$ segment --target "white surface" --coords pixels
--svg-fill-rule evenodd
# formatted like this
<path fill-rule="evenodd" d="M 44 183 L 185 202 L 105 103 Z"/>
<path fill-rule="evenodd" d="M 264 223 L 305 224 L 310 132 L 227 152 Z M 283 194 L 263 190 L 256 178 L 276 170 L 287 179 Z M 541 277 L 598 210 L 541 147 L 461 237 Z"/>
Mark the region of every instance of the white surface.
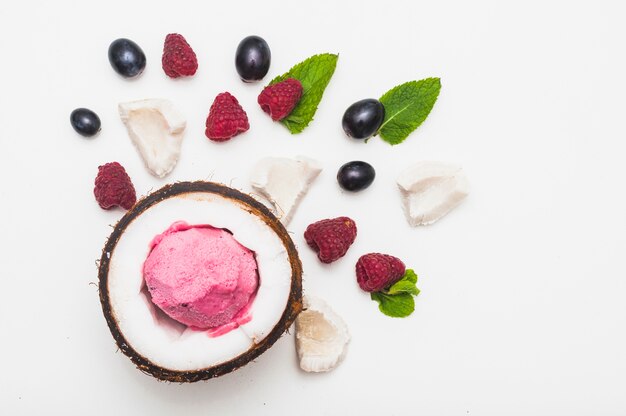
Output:
<path fill-rule="evenodd" d="M 169 198 L 151 207 L 130 223 L 111 254 L 108 284 L 113 313 L 128 343 L 141 355 L 158 365 L 175 370 L 196 370 L 216 365 L 232 359 L 244 353 L 267 336 L 279 321 L 285 309 L 290 292 L 292 271 L 287 251 L 279 237 L 265 222 L 230 200 L 213 194 L 199 193 Z M 147 306 L 150 301 L 142 291 L 144 281 L 142 272 L 144 262 L 150 252 L 149 247 L 153 238 L 166 230 L 174 223 L 183 220 L 192 225 L 207 224 L 230 230 L 237 241 L 254 252 L 261 283 L 249 311 L 252 320 L 219 337 L 209 337 L 206 332 L 196 331 L 180 326 L 183 331 L 177 331 L 171 326 L 155 325 L 154 309 Z"/>
<path fill-rule="evenodd" d="M 0 17 L 0 167 L 2 300 L 0 304 L 1 361 L 0 413 L 10 415 L 55 414 L 172 415 L 241 414 L 360 415 L 622 415 L 626 413 L 626 270 L 625 123 L 626 74 L 624 8 L 623 1 L 538 1 L 479 1 L 381 2 L 203 2 L 203 9 L 184 2 L 101 2 L 91 7 L 82 1 L 4 3 Z M 248 167 L 261 157 L 306 155 L 322 161 L 324 169 L 290 224 L 304 264 L 306 292 L 322 297 L 344 318 L 353 337 L 344 363 L 330 374 L 312 375 L 299 371 L 292 336 L 286 336 L 255 362 L 233 374 L 205 383 L 178 385 L 159 383 L 141 373 L 116 349 L 99 307 L 95 261 L 120 211 L 102 212 L 91 196 L 98 165 L 115 159 L 126 167 L 141 195 L 164 184 L 146 171 L 117 114 L 117 103 L 151 97 L 167 97 L 189 120 L 180 160 L 167 181 L 210 178 L 247 190 Z M 263 35 L 274 54 L 267 80 L 316 52 L 340 52 L 339 64 L 314 121 L 302 135 L 291 136 L 255 105 L 262 85 L 245 85 L 238 80 L 232 57 L 240 39 L 252 33 Z M 344 109 L 360 98 L 377 97 L 398 83 L 429 76 L 442 76 L 443 90 L 430 118 L 405 144 L 393 148 L 376 139 L 366 145 L 347 140 L 339 125 Z M 432 227 L 410 228 L 403 215 L 395 175 L 416 160 L 439 160 L 463 165 L 473 192 L 458 209 Z M 371 251 L 389 252 L 402 258 L 421 275 L 415 315 L 401 321 L 384 317 L 355 283 L 353 268 L 359 255 Z M 313 220 L 344 214 L 355 218 L 360 232 L 345 259 L 324 267 L 303 242 L 302 231 Z M 250 116 L 251 131 L 222 145 L 209 142 L 203 135 L 205 119 L 214 96 L 227 89 L 239 99 Z M 160 68 L 161 45 L 167 32 L 182 32 L 199 55 L 200 69 L 192 80 L 168 80 Z M 124 35 L 136 41 L 147 52 L 148 68 L 140 79 L 129 82 L 115 75 L 106 58 L 109 42 Z M 353 158 L 371 162 L 378 174 L 370 190 L 354 195 L 343 193 L 334 181 L 337 167 Z M 103 133 L 93 141 L 82 139 L 69 127 L 69 113 L 80 105 L 94 109 L 102 118 Z"/>

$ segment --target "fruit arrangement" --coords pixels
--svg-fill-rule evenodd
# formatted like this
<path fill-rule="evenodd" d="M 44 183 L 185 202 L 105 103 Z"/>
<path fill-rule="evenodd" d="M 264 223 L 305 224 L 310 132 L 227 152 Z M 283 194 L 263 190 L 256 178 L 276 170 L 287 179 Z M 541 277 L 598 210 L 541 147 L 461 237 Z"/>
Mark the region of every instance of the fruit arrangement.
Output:
<path fill-rule="evenodd" d="M 302 296 L 300 259 L 286 227 L 322 168 L 322 163 L 302 156 L 293 159 L 269 157 L 260 160 L 251 172 L 251 187 L 267 200 L 265 205 L 231 188 L 208 182 L 188 182 L 169 185 L 137 201 L 136 190 L 125 168 L 115 161 L 98 167 L 93 196 L 102 209 L 121 208 L 128 211 L 115 228 L 104 249 L 99 269 L 100 293 L 105 318 L 118 345 L 141 370 L 163 380 L 186 382 L 216 377 L 246 364 L 270 346 L 296 320 L 296 346 L 302 370 L 318 372 L 331 370 L 343 359 L 350 338 L 344 321 L 322 300 Z M 442 86 L 438 77 L 396 85 L 378 99 L 366 98 L 348 106 L 340 122 L 347 137 L 366 142 L 376 135 L 393 146 L 402 143 L 429 116 Z M 311 123 L 337 65 L 338 55 L 326 53 L 312 56 L 271 80 L 259 93 L 256 104 L 274 121 L 280 123 L 292 134 L 299 134 Z M 187 121 L 168 99 L 151 99 L 118 104 L 120 117 L 149 172 L 161 179 L 176 167 Z M 408 222 L 414 226 L 434 223 L 454 208 L 468 195 L 467 181 L 460 167 L 436 162 L 419 162 L 403 171 L 397 180 Z M 387 317 L 406 317 L 414 311 L 418 276 L 393 255 L 374 252 L 361 255 L 355 265 L 355 280 Z M 305 242 L 323 264 L 341 261 L 357 238 L 357 223 L 342 212 L 342 216 L 314 221 L 303 232 Z M 234 95 L 226 90 L 215 97 L 206 117 L 205 136 L 212 142 L 226 142 L 251 130 L 246 110 Z M 235 68 L 243 83 L 261 82 L 271 67 L 271 52 L 268 43 L 259 36 L 248 36 L 239 43 L 235 53 Z M 160 64 L 169 78 L 194 77 L 199 64 L 197 55 L 182 34 L 166 35 Z M 142 48 L 130 39 L 117 39 L 109 46 L 108 57 L 113 70 L 128 80 L 140 76 L 148 63 Z M 337 183 L 346 192 L 359 192 L 369 187 L 377 176 L 374 167 L 365 161 L 351 161 L 338 168 Z M 78 108 L 70 116 L 71 125 L 81 136 L 94 137 L 102 128 L 99 117 L 90 109 Z M 227 343 L 231 351 L 220 355 L 210 351 Z"/>

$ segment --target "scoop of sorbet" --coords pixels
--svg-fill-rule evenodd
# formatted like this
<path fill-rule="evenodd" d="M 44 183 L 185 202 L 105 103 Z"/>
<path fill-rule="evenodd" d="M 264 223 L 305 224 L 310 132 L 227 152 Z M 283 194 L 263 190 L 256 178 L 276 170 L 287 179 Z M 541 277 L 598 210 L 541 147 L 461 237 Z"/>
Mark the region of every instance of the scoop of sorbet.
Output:
<path fill-rule="evenodd" d="M 162 234 L 155 237 L 151 244 L 151 250 L 143 266 L 143 275 L 154 304 L 173 319 L 188 326 L 200 329 L 208 329 L 232 324 L 244 315 L 253 299 L 259 283 L 256 262 L 253 252 L 240 244 L 229 232 L 206 225 L 191 226 L 183 222 L 177 222 Z"/>

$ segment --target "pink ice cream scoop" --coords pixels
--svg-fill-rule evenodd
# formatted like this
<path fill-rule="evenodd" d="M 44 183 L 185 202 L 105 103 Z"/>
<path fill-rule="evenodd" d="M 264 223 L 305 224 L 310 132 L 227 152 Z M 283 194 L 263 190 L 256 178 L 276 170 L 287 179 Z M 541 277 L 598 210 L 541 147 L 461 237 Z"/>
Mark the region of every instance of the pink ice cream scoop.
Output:
<path fill-rule="evenodd" d="M 169 316 L 179 322 L 197 329 L 209 329 L 226 326 L 230 328 L 238 326 L 238 322 L 247 314 L 248 309 L 254 298 L 259 284 L 257 265 L 253 252 L 240 244 L 228 231 L 205 225 L 189 225 L 184 222 L 176 222 L 163 233 L 155 237 L 151 244 L 151 250 L 143 266 L 143 275 L 154 304 Z"/>

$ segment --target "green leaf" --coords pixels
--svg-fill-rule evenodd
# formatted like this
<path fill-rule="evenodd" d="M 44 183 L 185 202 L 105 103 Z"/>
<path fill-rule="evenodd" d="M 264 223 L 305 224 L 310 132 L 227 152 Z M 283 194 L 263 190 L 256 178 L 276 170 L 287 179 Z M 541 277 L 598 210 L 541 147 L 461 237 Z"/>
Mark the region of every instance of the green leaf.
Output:
<path fill-rule="evenodd" d="M 371 299 L 376 301 L 379 305 L 379 310 L 387 316 L 396 317 L 404 317 L 408 316 L 414 311 L 415 305 L 413 297 L 418 295 L 420 291 L 416 286 L 418 277 L 412 269 L 407 269 L 403 277 L 384 291 L 371 293 Z"/>
<path fill-rule="evenodd" d="M 293 67 L 286 73 L 273 79 L 269 85 L 271 85 L 289 78 L 294 78 L 300 81 L 303 87 L 303 94 L 299 102 L 289 115 L 280 122 L 287 127 L 292 134 L 296 134 L 302 132 L 313 119 L 324 92 L 335 70 L 338 58 L 336 54 L 325 53 L 313 56 L 298 64 Z"/>
<path fill-rule="evenodd" d="M 441 87 L 440 78 L 428 78 L 420 81 L 412 81 L 396 86 L 384 94 L 380 99 L 385 109 L 385 118 L 378 132 L 383 140 L 393 145 L 403 142 L 416 128 L 420 126 L 430 113 L 438 97 Z"/>
<path fill-rule="evenodd" d="M 417 283 L 418 277 L 416 273 L 411 269 L 407 269 L 402 279 L 403 280 L 407 280 L 413 283 Z"/>
<path fill-rule="evenodd" d="M 414 311 L 415 307 L 414 299 L 412 295 L 407 293 L 403 293 L 395 295 L 390 295 L 380 292 L 371 293 L 371 298 L 379 303 L 379 310 L 384 314 L 391 317 L 405 317 L 410 315 Z"/>
<path fill-rule="evenodd" d="M 418 295 L 420 291 L 416 286 L 415 283 L 408 280 L 401 280 L 392 285 L 387 291 L 387 294 L 391 295 L 395 295 L 401 293 L 407 293 L 413 295 Z"/>

